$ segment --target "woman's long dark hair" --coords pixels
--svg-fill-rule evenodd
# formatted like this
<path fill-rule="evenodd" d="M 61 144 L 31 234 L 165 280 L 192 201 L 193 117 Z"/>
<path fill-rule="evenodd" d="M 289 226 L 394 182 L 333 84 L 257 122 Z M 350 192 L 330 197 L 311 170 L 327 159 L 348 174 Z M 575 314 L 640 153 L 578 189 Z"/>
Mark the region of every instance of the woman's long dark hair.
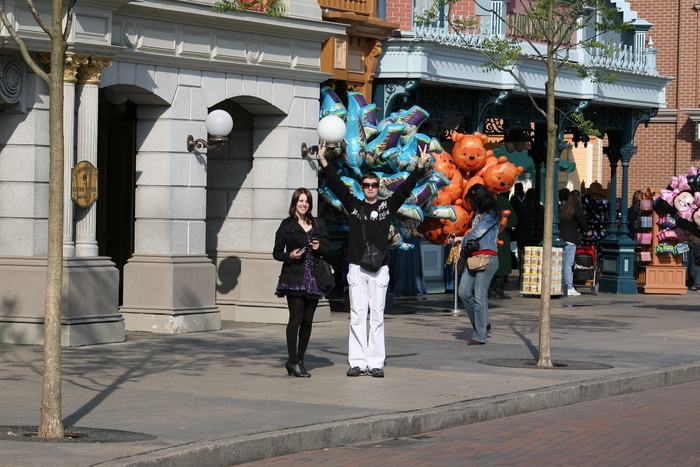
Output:
<path fill-rule="evenodd" d="M 579 192 L 575 190 L 576 191 L 572 191 L 565 203 L 561 207 L 559 211 L 559 220 L 564 221 L 570 220 L 573 216 L 576 209 L 582 206 L 581 202 L 581 198 Z"/>
<path fill-rule="evenodd" d="M 303 194 L 306 195 L 307 201 L 309 208 L 303 220 L 308 223 L 311 223 L 313 220 L 312 209 L 313 211 L 313 198 L 310 191 L 303 187 L 301 187 L 296 189 L 293 193 L 289 210 L 289 216 L 296 219 L 296 206 L 300 196 Z"/>
<path fill-rule="evenodd" d="M 489 191 L 483 184 L 476 184 L 470 187 L 465 197 L 465 199 L 472 207 L 476 212 L 485 213 L 492 210 L 497 212 L 499 219 L 501 215 L 501 209 L 496 199 L 494 194 Z"/>

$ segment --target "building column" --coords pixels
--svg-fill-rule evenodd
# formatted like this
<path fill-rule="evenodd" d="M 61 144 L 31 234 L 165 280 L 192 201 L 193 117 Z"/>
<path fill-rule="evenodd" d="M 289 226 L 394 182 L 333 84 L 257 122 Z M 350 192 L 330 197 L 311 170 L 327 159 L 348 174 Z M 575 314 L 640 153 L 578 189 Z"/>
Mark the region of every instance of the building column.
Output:
<path fill-rule="evenodd" d="M 124 317 L 127 330 L 160 333 L 180 333 L 215 330 L 221 329 L 221 315 L 215 296 L 216 270 L 210 258 L 206 255 L 206 209 L 207 153 L 187 150 L 186 134 L 207 135 L 204 123 L 207 113 L 206 105 L 192 105 L 204 101 L 199 87 L 180 86 L 177 91 L 172 108 L 186 109 L 188 119 L 163 116 L 163 108 L 159 106 L 139 106 L 137 131 L 141 137 L 135 167 L 139 175 L 136 186 L 134 252 L 124 267 L 123 286 L 123 304 L 120 310 Z"/>
<path fill-rule="evenodd" d="M 63 257 L 67 258 L 75 256 L 74 225 L 74 215 L 73 202 L 71 198 L 71 171 L 75 163 L 75 141 L 74 137 L 76 96 L 75 87 L 79 67 L 87 63 L 87 57 L 81 57 L 69 54 L 66 58 L 64 78 L 64 109 L 63 113 L 64 131 L 64 207 L 63 230 Z"/>
<path fill-rule="evenodd" d="M 99 57 L 91 57 L 79 68 L 78 79 L 80 86 L 80 94 L 78 112 L 77 161 L 87 161 L 97 167 L 98 110 L 98 103 L 100 76 L 102 68 L 111 65 L 111 59 Z M 96 237 L 96 204 L 84 208 L 76 208 L 76 235 L 75 254 L 79 257 L 91 257 L 98 256 L 98 247 Z"/>
<path fill-rule="evenodd" d="M 92 59 L 88 56 L 68 55 L 66 59 L 66 68 L 64 76 L 64 155 L 66 167 L 64 175 L 65 211 L 63 230 L 64 246 L 61 334 L 61 346 L 76 346 L 125 341 L 125 320 L 118 311 L 119 271 L 109 258 L 97 256 L 97 249 L 91 250 L 90 258 L 84 251 L 82 257 L 76 256 L 76 247 L 73 241 L 74 230 L 73 203 L 71 196 L 71 170 L 75 164 L 74 150 L 75 108 L 75 82 L 84 72 L 83 67 L 89 67 Z M 7 316 L 0 316 L 0 342 L 9 343 L 42 345 L 44 336 L 44 292 L 46 284 L 46 256 L 12 256 L 0 258 L 0 281 L 7 290 L 13 291 L 11 308 Z M 96 85 L 91 100 L 92 113 L 80 112 L 82 129 L 78 134 L 82 144 L 86 129 L 93 128 L 95 147 L 89 152 L 96 157 L 97 113 L 97 90 Z M 46 54 L 42 59 L 46 63 L 50 63 Z M 82 154 L 86 152 L 85 146 L 81 146 Z M 94 236 L 95 226 L 93 222 L 92 231 Z"/>

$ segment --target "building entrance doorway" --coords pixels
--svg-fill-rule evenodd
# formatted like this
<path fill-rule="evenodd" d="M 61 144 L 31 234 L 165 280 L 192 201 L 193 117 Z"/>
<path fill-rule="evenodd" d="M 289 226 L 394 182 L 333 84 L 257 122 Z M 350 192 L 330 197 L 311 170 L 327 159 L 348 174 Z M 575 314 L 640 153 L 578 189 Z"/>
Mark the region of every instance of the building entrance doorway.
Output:
<path fill-rule="evenodd" d="M 97 167 L 99 171 L 99 197 L 97 201 L 97 239 L 100 256 L 110 257 L 119 271 L 119 306 L 123 305 L 123 267 L 134 252 L 135 195 L 136 121 L 136 105 L 129 101 L 118 104 L 110 103 L 105 97 L 102 89 L 99 102 L 98 131 L 98 150 Z"/>

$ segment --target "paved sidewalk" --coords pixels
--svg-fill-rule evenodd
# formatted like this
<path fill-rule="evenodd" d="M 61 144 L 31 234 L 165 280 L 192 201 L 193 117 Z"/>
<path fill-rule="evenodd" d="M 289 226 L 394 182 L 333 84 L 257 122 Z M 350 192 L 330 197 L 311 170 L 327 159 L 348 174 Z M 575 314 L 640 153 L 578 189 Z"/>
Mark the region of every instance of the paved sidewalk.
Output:
<path fill-rule="evenodd" d="M 284 326 L 225 322 L 222 331 L 176 335 L 128 333 L 126 343 L 63 349 L 63 414 L 66 426 L 101 428 L 146 433 L 157 437 L 148 441 L 94 444 L 0 441 L 0 466 L 224 466 L 301 451 L 404 436 L 616 395 L 700 380 L 700 295 L 593 295 L 584 291 L 580 297 L 552 299 L 552 358 L 558 360 L 603 363 L 614 367 L 602 370 L 524 369 L 483 365 L 481 359 L 533 358 L 537 354 L 539 298 L 514 296 L 511 300 L 492 301 L 491 320 L 493 326 L 487 346 L 466 346 L 471 333 L 468 317 L 442 311 L 453 308 L 452 295 L 434 295 L 425 300 L 396 299 L 386 317 L 387 357 L 386 378 L 346 378 L 348 313 L 334 311 L 331 322 L 315 324 L 305 365 L 314 377 L 308 379 L 288 377 L 284 369 L 285 355 Z M 38 425 L 41 391 L 42 347 L 0 344 L 0 425 Z"/>

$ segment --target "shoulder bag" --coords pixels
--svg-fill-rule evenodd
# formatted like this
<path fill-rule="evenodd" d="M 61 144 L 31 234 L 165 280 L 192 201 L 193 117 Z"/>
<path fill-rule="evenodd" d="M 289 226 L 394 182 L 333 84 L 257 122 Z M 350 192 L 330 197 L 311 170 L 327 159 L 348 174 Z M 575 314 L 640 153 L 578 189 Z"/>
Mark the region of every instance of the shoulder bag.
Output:
<path fill-rule="evenodd" d="M 489 263 L 490 259 L 489 260 L 489 255 L 481 254 L 480 255 L 470 256 L 467 260 L 467 267 L 472 271 L 477 271 L 484 270 Z"/>
<path fill-rule="evenodd" d="M 460 257 L 457 264 L 457 272 L 462 273 L 467 265 L 467 261 L 471 254 L 479 250 L 479 243 L 477 239 L 473 239 L 466 242 L 460 253 Z"/>
<path fill-rule="evenodd" d="M 329 292 L 333 290 L 335 286 L 335 281 L 334 270 L 330 264 L 322 258 L 318 258 L 318 259 L 313 271 L 314 276 L 319 287 L 324 292 Z M 313 219 L 314 227 L 320 238 L 320 232 L 315 218 Z"/>
<path fill-rule="evenodd" d="M 360 267 L 369 271 L 374 272 L 378 271 L 382 267 L 386 253 L 374 245 L 367 242 L 366 237 L 364 214 L 364 203 L 360 210 L 362 238 L 364 247 L 360 261 Z"/>

